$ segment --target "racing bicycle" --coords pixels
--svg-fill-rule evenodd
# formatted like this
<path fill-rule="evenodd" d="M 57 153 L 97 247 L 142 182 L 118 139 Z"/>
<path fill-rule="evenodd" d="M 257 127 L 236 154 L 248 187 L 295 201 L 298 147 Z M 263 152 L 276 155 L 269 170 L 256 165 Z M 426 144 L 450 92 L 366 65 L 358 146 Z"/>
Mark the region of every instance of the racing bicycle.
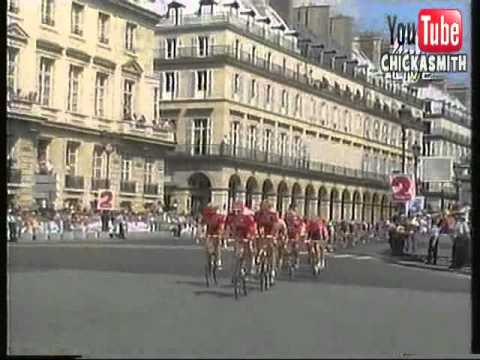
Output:
<path fill-rule="evenodd" d="M 248 255 L 250 251 L 250 239 L 241 239 L 236 247 L 234 257 L 235 255 L 234 263 L 232 280 L 234 291 L 234 296 L 237 301 L 241 290 L 243 290 L 244 296 L 247 296 L 247 288 L 246 284 L 247 270 L 246 263 L 247 265 Z"/>
<path fill-rule="evenodd" d="M 217 247 L 220 240 L 220 235 L 208 235 L 206 240 L 207 242 L 206 249 L 207 247 L 207 262 L 205 266 L 205 274 L 206 286 L 209 287 L 210 285 L 210 281 L 213 280 L 214 284 L 217 285 L 217 272 L 218 268 L 217 263 L 218 256 L 217 251 Z"/>

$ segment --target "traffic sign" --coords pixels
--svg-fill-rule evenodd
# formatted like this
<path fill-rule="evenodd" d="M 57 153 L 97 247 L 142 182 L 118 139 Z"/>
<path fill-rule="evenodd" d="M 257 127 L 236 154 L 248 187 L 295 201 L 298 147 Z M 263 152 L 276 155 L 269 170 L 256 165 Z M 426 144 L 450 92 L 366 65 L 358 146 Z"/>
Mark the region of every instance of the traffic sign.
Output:
<path fill-rule="evenodd" d="M 395 174 L 390 176 L 390 183 L 393 192 L 392 196 L 392 200 L 396 202 L 406 202 L 412 200 L 415 196 L 415 183 L 412 176 L 405 174 Z"/>
<path fill-rule="evenodd" d="M 105 189 L 107 190 L 99 190 L 98 194 L 97 209 L 100 210 L 113 210 L 114 206 L 114 192 L 111 190 Z"/>

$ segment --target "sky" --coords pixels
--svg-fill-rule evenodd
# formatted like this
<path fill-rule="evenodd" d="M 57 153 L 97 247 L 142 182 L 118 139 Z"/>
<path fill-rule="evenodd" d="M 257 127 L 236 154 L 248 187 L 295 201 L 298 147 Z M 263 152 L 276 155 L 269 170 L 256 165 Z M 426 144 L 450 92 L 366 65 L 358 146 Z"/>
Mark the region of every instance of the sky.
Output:
<path fill-rule="evenodd" d="M 389 38 L 389 32 L 386 17 L 389 15 L 397 15 L 397 22 L 413 22 L 417 23 L 417 18 L 419 10 L 425 8 L 447 8 L 458 9 L 462 12 L 463 28 L 463 47 L 462 52 L 467 53 L 469 57 L 468 65 L 471 70 L 471 41 L 470 0 L 298 0 L 294 6 L 302 5 L 306 3 L 321 4 L 330 4 L 332 13 L 338 13 L 354 17 L 354 32 L 363 31 L 372 31 L 384 34 L 387 39 Z M 464 73 L 462 74 L 449 74 L 449 80 L 456 83 L 463 83 L 470 87 L 470 73 Z M 187 8 L 187 13 L 190 13 L 198 9 L 199 0 L 180 0 Z M 162 4 L 166 4 L 171 0 L 157 0 L 157 7 L 160 11 Z"/>

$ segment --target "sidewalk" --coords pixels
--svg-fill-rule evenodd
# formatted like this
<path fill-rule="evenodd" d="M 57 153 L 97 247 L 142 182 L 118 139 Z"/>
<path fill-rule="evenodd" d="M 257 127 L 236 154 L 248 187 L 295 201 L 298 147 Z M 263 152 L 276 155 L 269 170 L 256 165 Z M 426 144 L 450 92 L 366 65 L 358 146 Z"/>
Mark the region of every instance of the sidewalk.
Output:
<path fill-rule="evenodd" d="M 157 232 L 131 232 L 126 234 L 126 239 L 121 239 L 116 237 L 110 238 L 109 234 L 105 232 L 102 232 L 98 234 L 90 233 L 84 234 L 80 232 L 72 232 L 64 233 L 63 236 L 56 234 L 52 234 L 48 239 L 46 234 L 41 233 L 37 235 L 34 241 L 31 234 L 24 234 L 18 239 L 16 243 L 61 243 L 66 242 L 70 243 L 75 242 L 89 242 L 87 243 L 96 242 L 120 242 L 142 240 L 151 240 L 149 241 L 169 239 L 183 240 L 185 236 L 178 238 L 174 238 L 169 231 L 159 231 Z M 16 242 L 7 242 L 10 244 L 14 244 Z"/>
<path fill-rule="evenodd" d="M 418 238 L 415 252 L 401 256 L 392 256 L 389 243 L 385 241 L 375 241 L 364 244 L 358 244 L 355 248 L 338 249 L 334 252 L 339 253 L 352 253 L 362 255 L 368 255 L 377 257 L 387 262 L 405 266 L 432 270 L 441 271 L 452 272 L 471 275 L 471 266 L 466 266 L 460 269 L 453 270 L 448 268 L 451 264 L 451 242 L 447 241 L 439 242 L 438 248 L 437 265 L 426 264 L 426 262 L 428 251 L 428 238 L 424 238 Z"/>

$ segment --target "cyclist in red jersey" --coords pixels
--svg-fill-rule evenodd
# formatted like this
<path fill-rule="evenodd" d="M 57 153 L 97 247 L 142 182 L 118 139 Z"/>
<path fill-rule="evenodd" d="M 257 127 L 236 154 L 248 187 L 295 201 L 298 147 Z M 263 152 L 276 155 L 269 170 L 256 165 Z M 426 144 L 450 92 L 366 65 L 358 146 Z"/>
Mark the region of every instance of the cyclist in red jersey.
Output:
<path fill-rule="evenodd" d="M 308 251 L 316 251 L 319 256 L 319 263 L 315 264 L 317 270 L 325 268 L 325 252 L 326 246 L 328 239 L 328 231 L 325 220 L 323 220 L 318 217 L 313 217 L 307 224 L 307 243 Z"/>
<path fill-rule="evenodd" d="M 240 201 L 236 201 L 232 207 L 232 211 L 228 214 L 226 222 L 227 231 L 229 235 L 236 243 L 236 252 L 242 241 L 249 240 L 249 253 L 248 255 L 252 264 L 254 263 L 253 248 L 252 243 L 255 238 L 257 231 L 254 215 L 255 214 Z"/>
<path fill-rule="evenodd" d="M 274 282 L 275 277 L 276 259 L 277 261 L 276 247 L 277 243 L 275 233 L 275 226 L 280 218 L 277 212 L 273 209 L 273 205 L 268 200 L 264 200 L 261 205 L 260 210 L 255 213 L 255 219 L 257 226 L 258 234 L 256 246 L 256 256 L 258 261 L 258 256 L 261 250 L 265 248 L 271 256 L 272 272 L 272 282 Z"/>
<path fill-rule="evenodd" d="M 288 242 L 290 247 L 292 251 L 296 252 L 296 268 L 299 268 L 299 244 L 301 237 L 304 233 L 305 229 L 305 225 L 303 219 L 298 215 L 296 205 L 291 205 L 285 217 L 285 221 L 287 226 L 288 238 Z"/>
<path fill-rule="evenodd" d="M 209 247 L 213 246 L 217 255 L 217 265 L 219 269 L 222 267 L 221 252 L 221 241 L 222 237 L 223 237 L 226 219 L 224 215 L 219 212 L 219 207 L 209 204 L 203 211 L 202 224 L 206 226 L 206 239 L 205 244 L 208 252 Z"/>

